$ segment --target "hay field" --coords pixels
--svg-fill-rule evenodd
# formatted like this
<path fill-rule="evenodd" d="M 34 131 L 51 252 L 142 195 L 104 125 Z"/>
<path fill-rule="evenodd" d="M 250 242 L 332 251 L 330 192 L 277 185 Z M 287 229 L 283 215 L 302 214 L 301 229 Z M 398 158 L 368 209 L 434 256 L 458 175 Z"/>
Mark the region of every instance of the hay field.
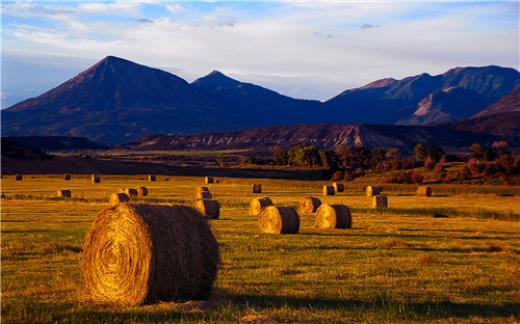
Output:
<path fill-rule="evenodd" d="M 221 203 L 221 218 L 209 221 L 220 244 L 222 263 L 211 300 L 203 302 L 164 303 L 134 307 L 103 306 L 86 303 L 81 291 L 80 258 L 83 238 L 97 212 L 107 205 L 109 194 L 123 187 L 147 186 L 150 196 L 133 200 L 154 203 L 192 204 L 195 186 L 203 185 L 203 178 L 158 176 L 157 182 L 146 182 L 146 176 L 101 176 L 101 184 L 91 184 L 89 176 L 73 176 L 71 181 L 63 181 L 63 175 L 47 176 L 25 175 L 23 181 L 14 181 L 14 176 L 3 176 L 2 191 L 8 198 L 2 201 L 1 220 L 2 322 L 166 322 L 170 321 L 223 322 L 436 322 L 477 323 L 481 322 L 516 323 L 520 318 L 520 187 L 433 185 L 433 198 L 415 196 L 415 185 L 382 185 L 390 202 L 390 209 L 374 211 L 370 208 L 372 199 L 364 194 L 362 181 L 348 184 L 343 194 L 321 197 L 322 181 L 298 181 L 225 178 L 209 186 L 214 198 Z M 313 215 L 301 215 L 300 234 L 279 236 L 258 233 L 256 217 L 248 214 L 249 201 L 257 196 L 251 193 L 251 183 L 263 183 L 263 196 L 269 196 L 275 204 L 296 207 L 303 196 L 316 195 L 324 202 L 348 204 L 353 212 L 353 229 L 316 230 Z M 73 198 L 64 200 L 52 198 L 58 189 L 71 189 Z M 434 212 L 446 218 L 433 218 Z"/>

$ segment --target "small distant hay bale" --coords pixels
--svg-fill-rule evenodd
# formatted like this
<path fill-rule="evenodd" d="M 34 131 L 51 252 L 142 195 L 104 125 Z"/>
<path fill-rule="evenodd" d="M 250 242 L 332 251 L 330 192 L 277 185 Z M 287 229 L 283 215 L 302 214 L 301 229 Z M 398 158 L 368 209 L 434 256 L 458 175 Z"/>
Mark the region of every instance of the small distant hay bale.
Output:
<path fill-rule="evenodd" d="M 218 244 L 205 218 L 195 209 L 185 206 L 172 206 L 141 204 L 120 204 L 102 210 L 96 217 L 85 239 L 83 247 L 82 266 L 84 289 L 87 298 L 94 302 L 104 304 L 135 305 L 165 301 L 208 298 L 213 286 L 220 261 Z"/>
<path fill-rule="evenodd" d="M 253 216 L 257 216 L 260 215 L 263 210 L 268 206 L 274 205 L 273 204 L 273 203 L 269 197 L 260 197 L 262 198 L 258 198 L 252 199 L 250 203 L 249 214 Z"/>
<path fill-rule="evenodd" d="M 339 182 L 333 182 L 333 186 L 336 192 L 344 192 L 344 184 Z"/>
<path fill-rule="evenodd" d="M 127 194 L 130 198 L 133 197 L 137 197 L 138 195 L 138 190 L 137 190 L 134 188 L 122 188 L 118 191 Z"/>
<path fill-rule="evenodd" d="M 375 195 L 377 196 L 373 196 L 372 207 L 375 208 L 388 208 L 388 197 L 385 195 Z"/>
<path fill-rule="evenodd" d="M 148 175 L 148 181 L 151 182 L 155 182 L 156 180 L 156 175 Z"/>
<path fill-rule="evenodd" d="M 344 229 L 352 227 L 352 218 L 350 209 L 345 205 L 335 204 L 331 205 L 327 204 L 322 204 L 318 209 L 316 213 L 315 227 L 321 229 Z"/>
<path fill-rule="evenodd" d="M 94 183 L 100 183 L 101 181 L 100 177 L 98 177 L 100 176 L 96 174 L 92 174 L 91 177 L 91 182 Z"/>
<path fill-rule="evenodd" d="M 260 184 L 253 184 L 252 187 L 252 193 L 262 193 L 262 185 Z"/>
<path fill-rule="evenodd" d="M 72 197 L 71 190 L 67 189 L 60 189 L 62 190 L 57 190 L 56 194 L 56 198 L 70 198 Z"/>
<path fill-rule="evenodd" d="M 144 197 L 148 195 L 148 191 L 147 187 L 143 186 L 141 186 L 136 189 L 137 191 L 137 196 L 140 197 Z"/>
<path fill-rule="evenodd" d="M 321 200 L 315 197 L 310 196 L 306 196 L 300 203 L 300 205 L 298 211 L 303 214 L 308 214 L 315 213 L 320 206 L 321 204 Z"/>
<path fill-rule="evenodd" d="M 380 187 L 368 186 L 366 188 L 366 195 L 370 197 L 375 196 L 380 194 L 382 190 Z"/>
<path fill-rule="evenodd" d="M 212 195 L 208 188 L 209 187 L 202 186 L 195 189 L 195 199 L 212 199 Z"/>
<path fill-rule="evenodd" d="M 112 207 L 121 203 L 127 202 L 131 199 L 130 198 L 126 193 L 121 192 L 117 193 L 112 193 L 109 199 L 109 203 Z"/>
<path fill-rule="evenodd" d="M 69 181 L 67 180 L 71 180 L 71 175 L 69 174 L 64 174 L 63 179 Z"/>
<path fill-rule="evenodd" d="M 15 180 L 18 181 L 22 181 L 23 179 L 23 175 L 21 174 L 16 174 L 15 176 Z"/>
<path fill-rule="evenodd" d="M 259 224 L 259 228 L 262 233 L 277 234 L 294 234 L 298 233 L 300 225 L 300 219 L 298 214 L 294 208 L 290 207 L 284 207 L 268 206 L 260 213 Z"/>
<path fill-rule="evenodd" d="M 211 184 L 215 183 L 215 181 L 214 177 L 210 176 L 206 176 L 205 179 L 205 183 L 207 184 Z"/>
<path fill-rule="evenodd" d="M 6 199 L 6 195 L 3 193 L 1 193 L 1 199 Z"/>
<path fill-rule="evenodd" d="M 335 190 L 333 186 L 331 185 L 324 185 L 323 188 L 323 195 L 328 196 L 333 195 L 335 194 Z"/>
<path fill-rule="evenodd" d="M 419 186 L 417 190 L 417 195 L 420 196 L 431 197 L 432 195 L 432 188 L 429 186 Z"/>
<path fill-rule="evenodd" d="M 199 211 L 205 216 L 211 219 L 218 219 L 220 216 L 220 205 L 218 201 L 217 200 L 205 199 L 198 199 L 195 203 L 195 208 Z"/>

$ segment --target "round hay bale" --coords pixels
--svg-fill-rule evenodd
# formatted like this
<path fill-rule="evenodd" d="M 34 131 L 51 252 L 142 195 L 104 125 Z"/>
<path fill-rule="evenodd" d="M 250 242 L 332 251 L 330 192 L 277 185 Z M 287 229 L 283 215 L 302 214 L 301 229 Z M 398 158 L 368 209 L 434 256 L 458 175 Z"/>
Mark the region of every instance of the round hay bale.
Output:
<path fill-rule="evenodd" d="M 212 195 L 208 188 L 209 187 L 202 186 L 195 189 L 195 199 L 212 199 Z"/>
<path fill-rule="evenodd" d="M 137 190 L 134 188 L 122 188 L 118 191 L 127 194 L 130 198 L 133 197 L 137 197 L 138 195 L 138 190 Z"/>
<path fill-rule="evenodd" d="M 60 189 L 62 190 L 57 190 L 56 194 L 56 198 L 71 198 L 72 194 L 71 195 L 71 190 L 67 189 Z"/>
<path fill-rule="evenodd" d="M 195 208 L 199 211 L 205 216 L 211 219 L 218 219 L 220 215 L 220 205 L 218 201 L 209 199 L 198 199 L 195 203 Z"/>
<path fill-rule="evenodd" d="M 71 180 L 71 175 L 69 174 L 64 174 L 63 178 L 65 179 L 63 180 L 69 181 L 67 180 Z"/>
<path fill-rule="evenodd" d="M 432 188 L 429 186 L 419 186 L 417 190 L 417 195 L 420 196 L 431 197 L 432 195 Z"/>
<path fill-rule="evenodd" d="M 156 175 L 148 175 L 148 181 L 151 182 L 155 182 L 156 180 Z"/>
<path fill-rule="evenodd" d="M 352 228 L 352 218 L 350 209 L 345 205 L 334 204 L 332 205 L 326 204 L 322 204 L 316 212 L 315 227 L 321 229 L 335 229 L 333 228 L 341 229 Z"/>
<path fill-rule="evenodd" d="M 333 186 L 336 192 L 344 192 L 344 184 L 342 183 L 337 182 L 333 182 Z"/>
<path fill-rule="evenodd" d="M 211 176 L 206 176 L 205 179 L 205 183 L 207 184 L 211 184 L 215 182 L 215 179 Z"/>
<path fill-rule="evenodd" d="M 380 187 L 367 186 L 366 189 L 366 195 L 370 197 L 375 196 L 380 194 L 382 190 Z"/>
<path fill-rule="evenodd" d="M 253 184 L 252 187 L 252 193 L 262 193 L 262 185 L 260 184 Z"/>
<path fill-rule="evenodd" d="M 206 299 L 210 294 L 220 261 L 218 244 L 206 220 L 195 209 L 185 206 L 173 206 L 138 204 L 120 204 L 102 210 L 96 217 L 87 235 L 83 245 L 82 268 L 86 295 L 94 302 L 128 305 L 183 299 Z"/>
<path fill-rule="evenodd" d="M 109 199 L 109 204 L 112 206 L 116 205 L 120 203 L 127 202 L 131 199 L 130 198 L 126 193 L 121 192 L 117 193 L 112 193 Z"/>
<path fill-rule="evenodd" d="M 143 197 L 148 196 L 148 191 L 147 187 L 143 186 L 141 186 L 136 189 L 137 191 L 137 196 L 139 197 Z"/>
<path fill-rule="evenodd" d="M 93 174 L 91 176 L 91 182 L 94 183 L 100 183 L 101 181 L 99 175 Z"/>
<path fill-rule="evenodd" d="M 269 197 L 262 197 L 260 198 L 256 198 L 252 199 L 250 203 L 249 214 L 253 216 L 257 216 L 261 214 L 262 210 L 269 206 L 274 205 Z"/>
<path fill-rule="evenodd" d="M 22 181 L 23 179 L 23 175 L 21 174 L 16 174 L 15 176 L 15 180 L 18 181 Z"/>
<path fill-rule="evenodd" d="M 268 206 L 260 213 L 259 226 L 261 233 L 280 234 L 294 234 L 298 233 L 300 225 L 300 220 L 299 216 L 294 208 L 290 207 L 284 207 Z"/>
<path fill-rule="evenodd" d="M 324 185 L 323 188 L 323 195 L 328 196 L 333 195 L 335 194 L 335 190 L 333 186 L 331 185 Z"/>
<path fill-rule="evenodd" d="M 6 199 L 6 195 L 3 193 L 1 193 L 1 199 Z"/>
<path fill-rule="evenodd" d="M 303 214 L 310 214 L 315 212 L 319 208 L 321 204 L 321 200 L 315 197 L 310 196 L 306 196 L 300 203 L 300 206 L 298 211 Z"/>
<path fill-rule="evenodd" d="M 373 196 L 372 207 L 375 208 L 388 208 L 388 197 L 385 195 L 375 195 L 377 196 Z"/>

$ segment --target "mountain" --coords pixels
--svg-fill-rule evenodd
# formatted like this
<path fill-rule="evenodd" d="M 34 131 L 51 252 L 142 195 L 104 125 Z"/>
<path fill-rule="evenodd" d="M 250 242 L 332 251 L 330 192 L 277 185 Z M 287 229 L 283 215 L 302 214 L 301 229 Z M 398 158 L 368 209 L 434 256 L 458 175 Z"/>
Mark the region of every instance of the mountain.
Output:
<path fill-rule="evenodd" d="M 348 90 L 325 102 L 328 111 L 337 121 L 345 122 L 399 124 L 411 124 L 418 125 L 443 123 L 468 117 L 479 111 L 520 85 L 520 73 L 514 69 L 495 66 L 469 67 L 452 69 L 443 74 L 435 76 L 424 74 L 399 80 L 391 79 L 384 79 L 373 82 L 359 88 Z"/>
<path fill-rule="evenodd" d="M 472 118 L 474 118 L 499 114 L 509 113 L 516 112 L 520 112 L 520 86 L 508 94 L 503 97 L 499 100 L 482 111 L 474 115 Z"/>
<path fill-rule="evenodd" d="M 320 124 L 318 125 L 302 125 L 249 129 L 244 131 L 209 133 L 194 135 L 159 135 L 149 136 L 132 143 L 123 145 L 126 149 L 147 150 L 200 149 L 231 149 L 281 147 L 288 147 L 300 144 L 313 144 L 320 148 L 330 148 L 343 145 L 364 146 L 382 148 L 394 147 L 413 148 L 417 143 L 434 144 L 445 147 L 467 147 L 473 143 L 478 142 L 484 144 L 491 144 L 498 137 L 482 134 L 478 134 L 441 127 L 378 125 L 321 124 Z"/>

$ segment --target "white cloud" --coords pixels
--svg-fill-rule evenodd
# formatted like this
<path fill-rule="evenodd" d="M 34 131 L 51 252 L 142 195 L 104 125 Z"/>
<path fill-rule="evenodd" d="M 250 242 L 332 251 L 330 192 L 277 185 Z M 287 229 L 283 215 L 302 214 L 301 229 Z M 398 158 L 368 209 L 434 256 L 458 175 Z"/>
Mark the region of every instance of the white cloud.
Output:
<path fill-rule="evenodd" d="M 182 6 L 177 3 L 172 3 L 174 4 L 166 4 L 165 6 L 168 11 L 175 14 L 180 12 L 183 9 Z"/>

